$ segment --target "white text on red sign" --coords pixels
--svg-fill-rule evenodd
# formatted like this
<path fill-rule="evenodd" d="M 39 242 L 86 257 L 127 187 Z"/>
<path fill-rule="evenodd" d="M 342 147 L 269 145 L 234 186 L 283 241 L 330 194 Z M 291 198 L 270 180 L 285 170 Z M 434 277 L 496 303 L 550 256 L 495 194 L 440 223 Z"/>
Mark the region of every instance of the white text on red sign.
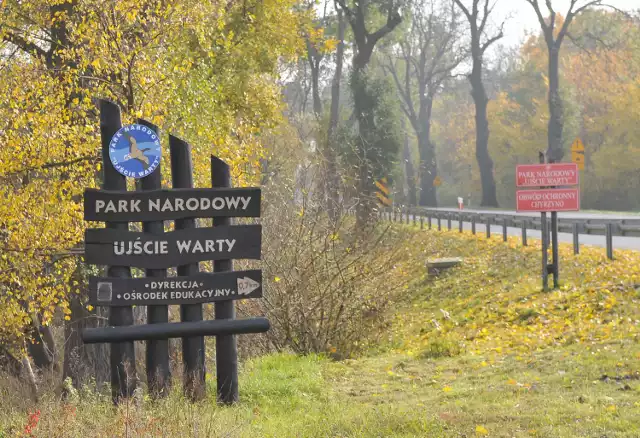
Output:
<path fill-rule="evenodd" d="M 578 166 L 574 163 L 555 163 L 551 164 L 518 165 L 516 169 L 516 183 L 517 187 L 531 187 L 560 186 L 575 185 L 579 184 L 579 179 Z"/>
<path fill-rule="evenodd" d="M 517 211 L 541 212 L 554 211 L 578 211 L 580 203 L 579 189 L 575 188 L 569 188 L 567 189 L 526 190 L 516 192 L 517 204 Z"/>

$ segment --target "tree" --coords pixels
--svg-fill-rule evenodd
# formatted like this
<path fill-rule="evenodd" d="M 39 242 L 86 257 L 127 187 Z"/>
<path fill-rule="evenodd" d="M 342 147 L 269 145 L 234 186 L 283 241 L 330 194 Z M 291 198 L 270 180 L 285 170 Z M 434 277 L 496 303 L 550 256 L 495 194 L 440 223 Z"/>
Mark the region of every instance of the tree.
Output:
<path fill-rule="evenodd" d="M 475 106 L 476 140 L 476 157 L 480 170 L 482 190 L 481 206 L 497 207 L 496 187 L 493 172 L 493 162 L 489 153 L 489 126 L 487 114 L 488 98 L 483 81 L 484 56 L 487 49 L 494 43 L 503 37 L 503 23 L 498 32 L 491 36 L 487 36 L 487 23 L 495 5 L 490 5 L 490 0 L 472 0 L 471 8 L 466 7 L 461 0 L 454 0 L 455 4 L 461 9 L 468 21 L 470 26 L 472 70 L 468 77 L 472 90 L 472 95 Z"/>
<path fill-rule="evenodd" d="M 325 150 L 326 180 L 326 185 L 328 208 L 328 214 L 331 221 L 335 223 L 338 216 L 339 201 L 338 184 L 339 175 L 337 170 L 336 137 L 338 127 L 340 103 L 340 87 L 342 79 L 342 75 L 344 56 L 346 23 L 343 14 L 342 10 L 337 10 L 337 21 L 338 31 L 337 38 L 338 42 L 335 59 L 335 70 L 331 88 L 331 100 L 328 130 Z"/>
<path fill-rule="evenodd" d="M 560 79 L 559 75 L 560 51 L 563 41 L 568 32 L 570 26 L 576 16 L 592 6 L 602 5 L 602 0 L 590 0 L 579 6 L 580 0 L 570 0 L 569 8 L 563 22 L 553 8 L 551 0 L 545 0 L 545 4 L 548 14 L 548 22 L 545 18 L 538 0 L 524 0 L 531 5 L 537 15 L 548 51 L 548 99 L 549 113 L 547 159 L 551 162 L 561 161 L 564 155 L 563 144 L 564 112 L 563 102 L 560 93 Z"/>
<path fill-rule="evenodd" d="M 411 23 L 409 30 L 399 39 L 393 54 L 388 54 L 384 69 L 392 75 L 402 103 L 401 107 L 417 136 L 420 159 L 420 197 L 419 204 L 425 206 L 437 206 L 436 189 L 433 183 L 437 173 L 435 146 L 431 137 L 431 121 L 434 98 L 441 90 L 444 83 L 463 59 L 464 55 L 458 46 L 459 38 L 459 24 L 453 6 L 438 8 L 436 0 L 415 0 L 410 3 Z M 405 150 L 405 160 L 410 160 L 410 157 Z"/>
<path fill-rule="evenodd" d="M 83 262 L 68 251 L 81 242 L 84 228 L 81 200 L 83 188 L 99 185 L 99 141 L 94 98 L 108 98 L 120 104 L 126 124 L 141 116 L 194 143 L 195 185 L 202 187 L 210 186 L 209 156 L 212 152 L 229 162 L 241 185 L 251 179 L 252 173 L 243 171 L 256 164 L 264 152 L 256 135 L 277 125 L 282 119 L 281 91 L 276 82 L 280 62 L 302 54 L 303 42 L 299 33 L 303 19 L 296 0 L 230 2 L 222 0 L 172 0 L 161 2 L 150 0 L 31 0 L 4 2 L 0 18 L 0 196 L 3 200 L 0 218 L 0 344 L 21 349 L 29 327 L 40 324 L 46 326 L 62 317 L 69 325 L 87 316 L 86 288 L 75 273 Z"/>
<path fill-rule="evenodd" d="M 366 68 L 370 61 L 376 44 L 399 25 L 402 20 L 399 12 L 400 2 L 393 0 L 387 0 L 376 3 L 363 0 L 336 0 L 337 5 L 341 8 L 350 25 L 355 43 L 355 54 L 353 58 L 351 77 L 351 89 L 353 97 L 354 111 L 358 124 L 359 137 L 356 143 L 357 177 L 358 193 L 361 198 L 357 208 L 357 222 L 360 227 L 368 221 L 374 202 L 373 191 L 375 178 L 384 176 L 381 171 L 387 172 L 390 168 L 389 157 L 394 155 L 393 149 L 399 148 L 393 135 L 377 124 L 381 120 L 372 107 L 384 103 L 384 96 L 370 94 L 384 92 L 384 85 L 367 73 Z M 385 23 L 374 32 L 369 32 L 368 23 L 376 7 L 385 17 Z M 390 115 L 383 108 L 379 107 L 382 112 Z"/>

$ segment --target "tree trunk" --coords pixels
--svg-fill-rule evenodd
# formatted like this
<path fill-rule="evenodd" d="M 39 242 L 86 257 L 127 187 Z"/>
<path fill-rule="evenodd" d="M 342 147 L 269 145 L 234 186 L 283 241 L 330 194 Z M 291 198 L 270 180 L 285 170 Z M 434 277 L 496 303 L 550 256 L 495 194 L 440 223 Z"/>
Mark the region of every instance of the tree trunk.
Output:
<path fill-rule="evenodd" d="M 403 153 L 405 174 L 408 192 L 408 201 L 411 206 L 417 206 L 417 192 L 415 175 L 415 171 L 411 154 L 410 144 L 408 132 L 406 130 L 406 122 L 403 116 L 402 121 L 402 129 L 404 133 L 404 151 Z"/>
<path fill-rule="evenodd" d="M 326 164 L 326 177 L 327 207 L 330 220 L 335 223 L 339 215 L 339 203 L 337 161 L 335 149 L 336 142 L 335 138 L 338 126 L 339 110 L 340 86 L 342 75 L 344 52 L 344 40 L 346 25 L 342 11 L 339 9 L 337 13 L 338 19 L 338 44 L 336 54 L 336 66 L 331 91 L 331 99 L 330 116 L 326 147 L 324 152 Z"/>
<path fill-rule="evenodd" d="M 562 160 L 564 153 L 562 142 L 563 126 L 564 122 L 563 117 L 563 103 L 559 91 L 559 48 L 555 43 L 549 47 L 549 88 L 548 101 L 550 116 L 548 126 L 548 142 L 547 157 L 549 162 L 558 162 Z"/>
<path fill-rule="evenodd" d="M 320 118 L 322 111 L 322 102 L 320 97 L 319 84 L 319 68 L 320 62 L 318 58 L 318 52 L 313 47 L 309 41 L 307 41 L 308 51 L 308 55 L 309 63 L 311 71 L 312 93 L 313 101 L 313 110 L 316 118 Z"/>
<path fill-rule="evenodd" d="M 482 191 L 482 195 L 481 206 L 488 207 L 498 207 L 496 192 L 496 187 L 493 172 L 493 162 L 488 151 L 489 131 L 487 112 L 488 99 L 486 93 L 482 80 L 482 59 L 474 57 L 472 73 L 469 77 L 472 89 L 472 96 L 474 101 L 475 107 L 476 139 L 476 156 L 480 171 Z"/>
<path fill-rule="evenodd" d="M 57 365 L 56 360 L 56 347 L 52 332 L 50 327 L 41 325 L 38 319 L 33 321 L 34 330 L 33 331 L 33 342 L 27 342 L 27 347 L 29 354 L 32 358 L 35 366 L 40 369 L 55 369 Z"/>
<path fill-rule="evenodd" d="M 90 328 L 106 325 L 99 320 L 106 320 L 97 315 L 97 311 L 90 312 L 85 306 L 84 302 L 87 296 L 86 283 L 82 273 L 82 269 L 79 264 L 72 278 L 80 284 L 81 289 L 71 294 L 70 305 L 72 319 L 65 324 L 65 344 L 63 374 L 63 380 L 70 378 L 73 386 L 77 388 L 90 382 L 93 377 L 98 386 L 110 380 L 108 345 L 104 344 L 85 345 L 80 338 L 80 331 L 85 328 Z"/>
<path fill-rule="evenodd" d="M 435 149 L 430 137 L 431 119 L 433 103 L 433 97 L 429 95 L 420 100 L 420 104 L 417 133 L 419 146 L 420 158 L 420 205 L 424 206 L 437 207 L 437 202 L 436 189 L 434 185 L 434 181 L 437 174 L 437 169 Z"/>

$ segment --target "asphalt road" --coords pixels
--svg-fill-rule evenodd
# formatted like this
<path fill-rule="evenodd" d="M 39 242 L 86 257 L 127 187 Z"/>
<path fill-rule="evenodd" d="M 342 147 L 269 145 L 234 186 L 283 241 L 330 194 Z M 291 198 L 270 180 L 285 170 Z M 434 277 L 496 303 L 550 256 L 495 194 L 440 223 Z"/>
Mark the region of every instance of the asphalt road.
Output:
<path fill-rule="evenodd" d="M 559 213 L 559 218 L 572 219 L 607 219 L 612 220 L 635 219 L 640 219 L 640 215 L 619 214 L 615 213 L 609 214 L 581 212 L 573 212 L 571 213 Z M 614 249 L 640 250 L 640 237 L 613 236 L 613 245 Z M 594 235 L 580 234 L 580 245 L 586 245 L 606 248 L 605 235 Z M 472 212 L 490 214 L 505 214 L 538 217 L 539 213 L 528 214 L 524 213 L 517 213 L 513 211 L 493 210 L 476 210 L 464 209 L 468 212 Z M 560 242 L 573 243 L 573 238 L 572 234 L 559 232 L 558 237 Z M 527 239 L 541 239 L 541 234 L 540 230 L 527 229 Z M 507 234 L 510 236 L 521 236 L 521 228 L 507 227 Z M 500 225 L 491 225 L 491 234 L 501 236 L 503 227 Z M 481 223 L 476 223 L 476 233 L 484 235 L 486 232 L 486 225 Z M 471 230 L 471 224 L 468 222 L 463 222 L 463 229 L 467 230 Z M 452 229 L 457 230 L 459 225 L 457 220 L 452 220 Z M 442 219 L 441 224 L 443 229 L 447 229 L 447 219 Z M 456 209 L 439 208 L 436 210 L 447 211 L 460 211 Z M 437 227 L 437 222 L 434 218 L 432 225 L 433 227 Z"/>
<path fill-rule="evenodd" d="M 617 220 L 640 220 L 640 214 L 628 213 L 619 213 L 615 212 L 609 213 L 587 212 L 564 212 L 562 213 L 558 213 L 558 217 L 564 219 L 594 219 Z M 471 209 L 464 208 L 464 211 L 469 212 L 473 212 L 483 214 L 503 214 L 530 217 L 539 217 L 541 213 L 517 213 L 516 211 L 502 210 L 493 210 Z M 455 208 L 429 208 L 434 210 L 458 212 L 459 210 Z"/>

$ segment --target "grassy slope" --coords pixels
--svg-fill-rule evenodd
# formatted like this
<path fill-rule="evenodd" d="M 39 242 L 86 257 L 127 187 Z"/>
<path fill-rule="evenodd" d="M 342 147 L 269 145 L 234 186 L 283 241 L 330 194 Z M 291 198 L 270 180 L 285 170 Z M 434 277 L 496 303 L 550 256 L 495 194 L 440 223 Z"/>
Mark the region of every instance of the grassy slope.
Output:
<path fill-rule="evenodd" d="M 245 365 L 241 377 L 242 404 L 232 408 L 217 408 L 212 400 L 191 406 L 174 393 L 168 400 L 154 404 L 146 400 L 116 409 L 92 394 L 65 406 L 45 398 L 38 406 L 42 413 L 34 436 L 248 436 L 296 437 L 301 436 L 494 436 L 595 437 L 640 436 L 640 338 L 640 295 L 635 285 L 640 283 L 640 254 L 616 252 L 617 261 L 607 262 L 601 249 L 585 249 L 578 258 L 571 255 L 568 247 L 562 247 L 562 287 L 558 292 L 542 293 L 539 286 L 539 247 L 518 248 L 517 238 L 508 243 L 449 232 L 423 232 L 418 233 L 407 251 L 417 260 L 435 256 L 464 256 L 464 265 L 433 280 L 422 279 L 422 262 L 406 266 L 404 274 L 416 279 L 397 308 L 387 342 L 362 359 L 334 362 L 313 356 L 299 357 L 283 354 L 260 358 Z M 1 391 L 0 428 L 7 437 L 23 430 L 27 420 L 26 405 Z"/>

